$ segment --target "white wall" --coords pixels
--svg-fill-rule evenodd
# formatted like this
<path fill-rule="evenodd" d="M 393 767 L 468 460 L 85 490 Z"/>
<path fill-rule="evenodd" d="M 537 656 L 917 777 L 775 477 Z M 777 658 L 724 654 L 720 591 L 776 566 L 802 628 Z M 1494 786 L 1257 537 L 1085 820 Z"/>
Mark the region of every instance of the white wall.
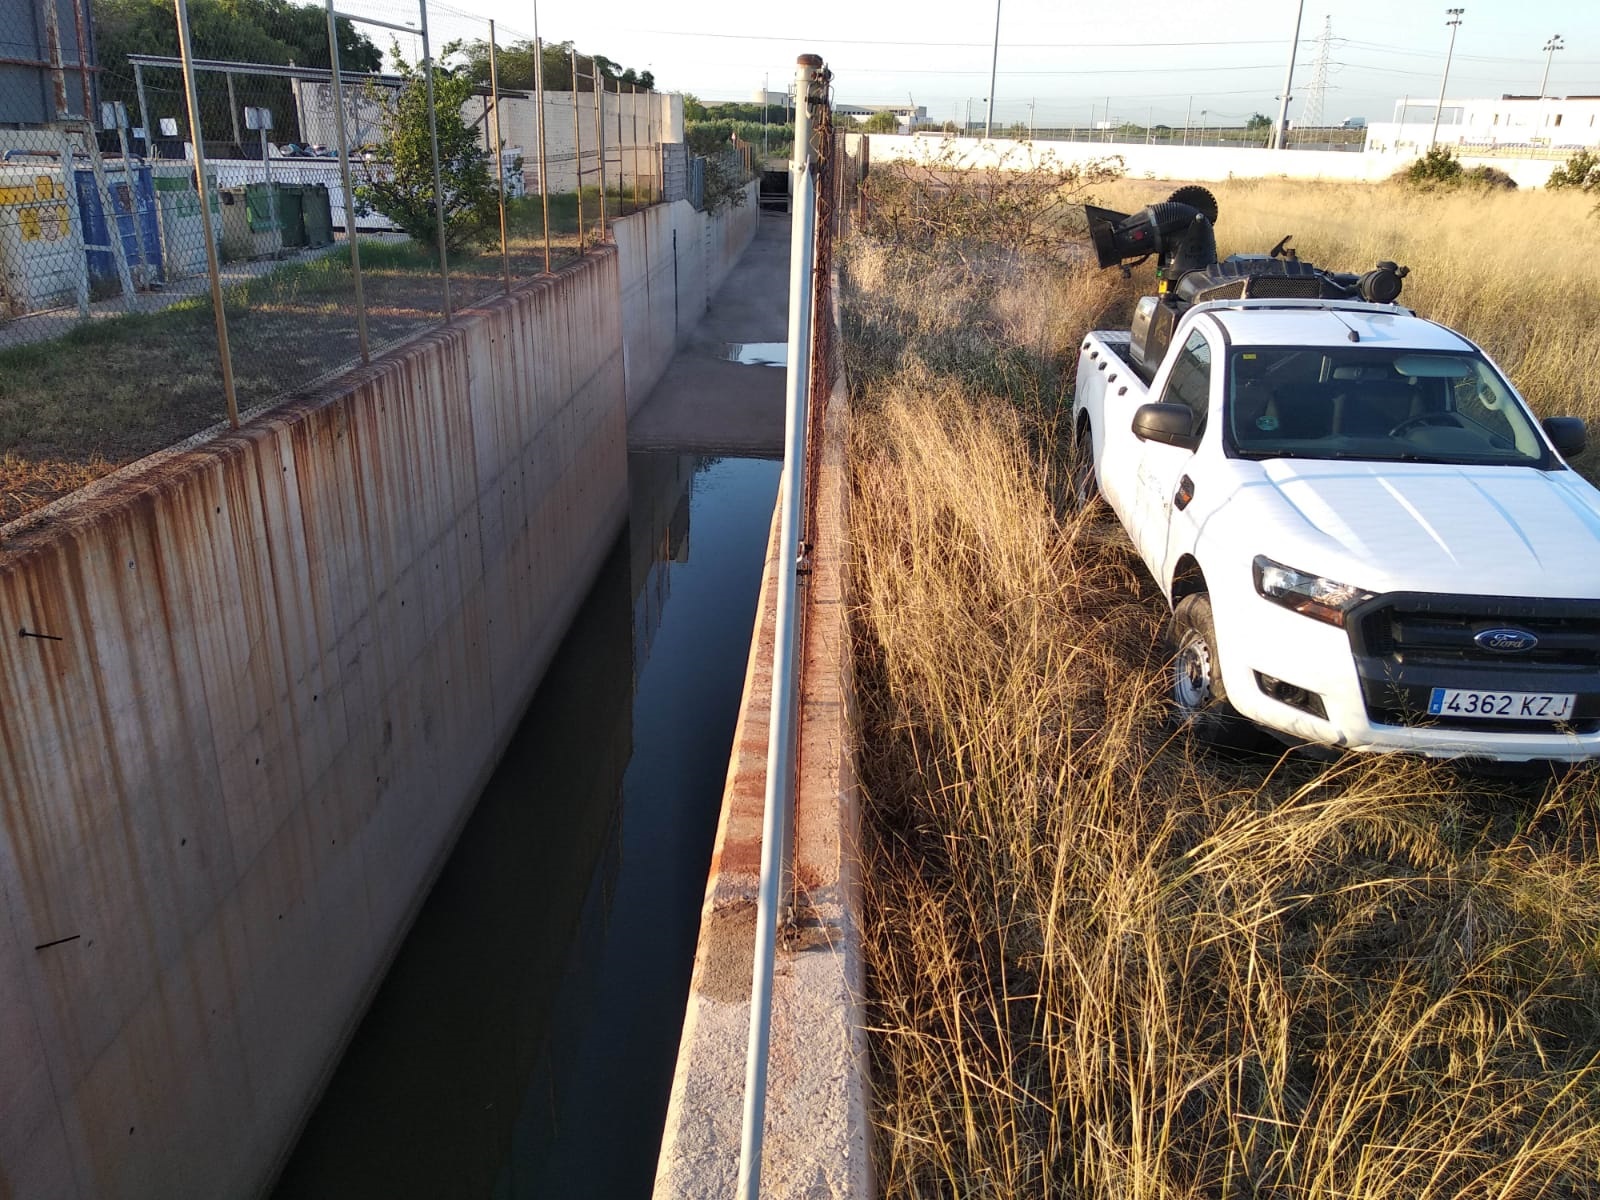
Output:
<path fill-rule="evenodd" d="M 1120 158 L 1129 176 L 1164 179 L 1223 180 L 1234 177 L 1258 178 L 1279 177 L 1314 179 L 1379 181 L 1387 178 L 1410 160 L 1410 155 L 1325 151 L 1269 150 L 1248 148 L 1039 141 L 894 135 L 871 135 L 870 156 L 876 162 L 899 160 L 930 162 L 948 146 L 952 152 L 951 165 L 966 168 L 997 165 L 1023 171 L 1040 162 L 1068 163 Z M 1539 187 L 1546 182 L 1557 160 L 1461 157 L 1464 166 L 1488 165 L 1507 172 L 1522 187 Z"/>

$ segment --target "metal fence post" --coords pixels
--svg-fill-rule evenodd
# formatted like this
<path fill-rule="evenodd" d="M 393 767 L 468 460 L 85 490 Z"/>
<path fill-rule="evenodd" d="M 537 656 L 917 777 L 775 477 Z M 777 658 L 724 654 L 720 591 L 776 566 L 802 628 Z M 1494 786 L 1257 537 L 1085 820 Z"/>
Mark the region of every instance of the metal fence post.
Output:
<path fill-rule="evenodd" d="M 538 104 L 537 111 L 538 158 L 539 184 L 541 194 L 543 218 L 544 270 L 547 275 L 551 272 L 550 194 L 546 145 L 546 121 L 542 42 L 536 32 L 534 41 L 536 51 L 535 74 L 535 86 Z M 535 6 L 535 25 L 537 22 L 537 11 Z"/>
<path fill-rule="evenodd" d="M 599 232 L 597 241 L 603 242 L 606 238 L 607 210 L 603 107 L 604 94 L 603 76 L 598 65 L 591 60 L 591 89 L 594 100 L 599 201 Z"/>
<path fill-rule="evenodd" d="M 364 365 L 370 363 L 370 347 L 358 241 L 353 180 L 351 172 L 337 31 L 337 20 L 333 0 L 327 0 L 327 23 L 331 70 L 332 105 L 335 115 L 336 142 L 343 190 L 347 246 L 349 250 L 355 305 L 360 359 Z"/>
<path fill-rule="evenodd" d="M 446 324 L 452 320 L 452 311 L 446 229 L 446 200 L 442 179 L 437 128 L 437 115 L 434 84 L 434 63 L 431 55 L 426 0 L 419 0 L 420 32 L 424 63 L 424 72 L 434 190 L 434 210 L 442 287 L 443 315 Z"/>
<path fill-rule="evenodd" d="M 617 149 L 618 161 L 617 177 L 619 194 L 619 214 L 625 212 L 626 177 L 624 155 L 622 83 L 620 77 L 616 84 Z"/>
<path fill-rule="evenodd" d="M 640 173 L 639 162 L 638 119 L 638 85 L 632 85 L 631 97 L 632 101 L 632 131 L 631 154 L 634 178 L 633 183 L 633 204 L 636 212 L 640 206 L 639 201 L 639 179 Z"/>
<path fill-rule="evenodd" d="M 771 702 L 760 879 L 737 1196 L 742 1200 L 756 1200 L 760 1186 L 773 980 L 780 909 L 787 907 L 783 883 L 788 856 L 788 829 L 794 797 L 794 749 L 796 678 L 798 540 L 801 526 L 811 358 L 813 266 L 816 208 L 815 170 L 810 156 L 810 89 L 822 66 L 821 57 L 803 54 L 797 61 L 797 103 L 791 177 L 798 208 L 791 235 L 785 455 L 782 475 Z"/>
<path fill-rule="evenodd" d="M 578 104 L 578 74 L 576 53 L 574 49 L 569 51 L 570 60 L 575 148 L 574 152 L 575 170 L 575 188 L 579 249 L 580 257 L 585 251 L 585 237 L 582 198 L 583 175 L 581 141 L 581 127 Z"/>
<path fill-rule="evenodd" d="M 488 23 L 489 33 L 490 90 L 493 98 L 492 135 L 499 188 L 498 205 L 500 232 L 500 242 L 505 290 L 508 294 L 512 289 L 511 272 L 507 236 L 506 190 L 504 168 L 504 153 L 501 137 L 500 114 L 500 94 L 498 89 L 497 56 L 495 40 L 495 22 L 491 19 Z"/>
<path fill-rule="evenodd" d="M 210 205 L 210 189 L 207 177 L 203 138 L 187 7 L 187 0 L 175 0 L 175 10 L 194 157 L 203 233 L 227 412 L 230 426 L 237 429 L 239 422 L 237 399 L 217 250 Z"/>

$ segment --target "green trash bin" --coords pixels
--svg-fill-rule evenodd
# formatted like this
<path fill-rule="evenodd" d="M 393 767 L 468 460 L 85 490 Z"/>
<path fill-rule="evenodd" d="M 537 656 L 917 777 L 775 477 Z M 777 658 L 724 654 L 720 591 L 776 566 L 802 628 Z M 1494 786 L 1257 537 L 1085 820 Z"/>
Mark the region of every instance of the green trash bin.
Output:
<path fill-rule="evenodd" d="M 275 184 L 274 188 L 277 192 L 278 214 L 283 243 L 286 248 L 299 248 L 307 245 L 307 234 L 304 219 L 304 186 L 297 184 Z"/>
<path fill-rule="evenodd" d="M 303 216 L 307 245 L 311 247 L 321 247 L 331 244 L 334 240 L 331 219 L 331 201 L 329 189 L 325 184 L 304 185 L 303 200 Z"/>

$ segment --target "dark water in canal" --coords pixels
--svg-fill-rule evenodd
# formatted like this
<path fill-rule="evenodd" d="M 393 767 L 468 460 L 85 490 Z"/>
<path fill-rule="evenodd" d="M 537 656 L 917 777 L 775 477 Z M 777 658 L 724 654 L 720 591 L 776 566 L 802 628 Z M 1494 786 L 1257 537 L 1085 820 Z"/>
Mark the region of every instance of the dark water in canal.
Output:
<path fill-rule="evenodd" d="M 630 519 L 329 1085 L 279 1181 L 276 1198 L 646 1198 L 650 1193 L 681 1025 L 709 860 L 737 711 L 780 464 L 771 461 L 630 455 Z"/>

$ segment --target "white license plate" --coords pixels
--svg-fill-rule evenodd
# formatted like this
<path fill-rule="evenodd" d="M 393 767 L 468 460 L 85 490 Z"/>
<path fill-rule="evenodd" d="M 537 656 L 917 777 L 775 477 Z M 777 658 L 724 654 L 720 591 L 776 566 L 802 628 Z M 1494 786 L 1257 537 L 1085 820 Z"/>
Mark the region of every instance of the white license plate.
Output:
<path fill-rule="evenodd" d="M 1431 691 L 1429 715 L 1508 720 L 1563 721 L 1571 718 L 1576 698 L 1574 694 L 1562 694 L 1486 691 L 1481 690 L 1436 688 Z"/>

